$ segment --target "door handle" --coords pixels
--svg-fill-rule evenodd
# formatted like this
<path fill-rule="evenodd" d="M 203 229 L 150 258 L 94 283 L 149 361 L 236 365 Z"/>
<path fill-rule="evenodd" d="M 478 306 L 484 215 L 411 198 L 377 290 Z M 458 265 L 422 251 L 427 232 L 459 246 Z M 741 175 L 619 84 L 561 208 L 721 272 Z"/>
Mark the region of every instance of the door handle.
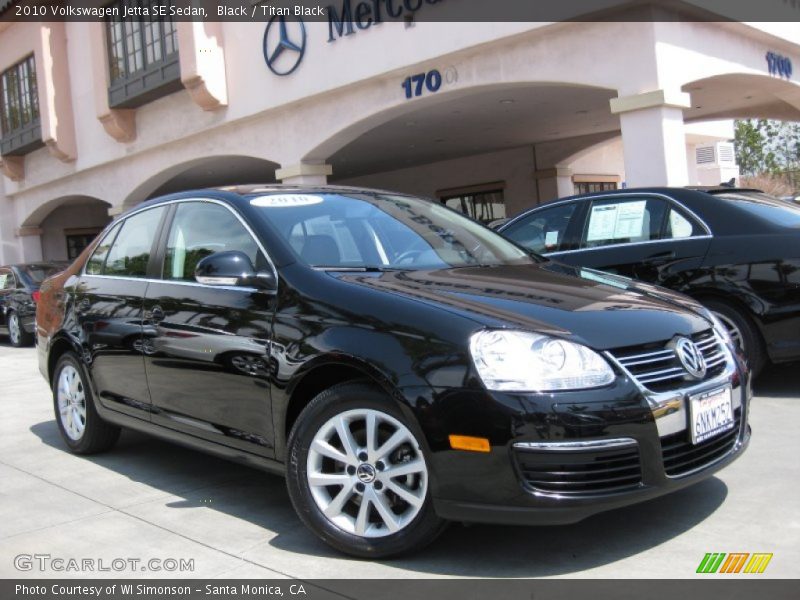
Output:
<path fill-rule="evenodd" d="M 155 322 L 158 322 L 164 319 L 165 315 L 163 309 L 157 305 L 152 307 L 153 308 L 145 312 L 145 319 Z"/>

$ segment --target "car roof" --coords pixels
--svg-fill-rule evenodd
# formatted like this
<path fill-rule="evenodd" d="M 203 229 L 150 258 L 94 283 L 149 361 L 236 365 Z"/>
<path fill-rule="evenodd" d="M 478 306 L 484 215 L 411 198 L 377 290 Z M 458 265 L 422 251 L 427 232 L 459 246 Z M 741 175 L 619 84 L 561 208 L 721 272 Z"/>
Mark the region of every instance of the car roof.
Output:
<path fill-rule="evenodd" d="M 780 230 L 780 226 L 762 222 L 756 223 L 750 215 L 721 196 L 722 194 L 751 193 L 763 194 L 763 190 L 741 187 L 724 186 L 650 187 L 627 188 L 574 195 L 549 201 L 521 213 L 497 229 L 501 233 L 525 216 L 551 206 L 572 201 L 583 201 L 594 198 L 621 196 L 640 194 L 649 194 L 665 196 L 673 199 L 700 218 L 714 233 L 729 234 L 740 232 L 746 225 L 749 232 L 754 233 L 758 227 L 762 232 Z"/>

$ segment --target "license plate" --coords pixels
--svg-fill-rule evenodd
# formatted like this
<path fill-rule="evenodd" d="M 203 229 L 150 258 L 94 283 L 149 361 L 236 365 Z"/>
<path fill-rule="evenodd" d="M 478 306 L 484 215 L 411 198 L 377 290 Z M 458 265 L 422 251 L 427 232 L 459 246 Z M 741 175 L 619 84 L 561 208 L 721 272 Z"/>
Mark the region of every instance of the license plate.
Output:
<path fill-rule="evenodd" d="M 691 440 L 693 444 L 699 444 L 724 432 L 731 430 L 734 426 L 734 418 L 732 406 L 732 396 L 730 387 L 724 387 L 698 394 L 689 397 L 691 428 Z"/>

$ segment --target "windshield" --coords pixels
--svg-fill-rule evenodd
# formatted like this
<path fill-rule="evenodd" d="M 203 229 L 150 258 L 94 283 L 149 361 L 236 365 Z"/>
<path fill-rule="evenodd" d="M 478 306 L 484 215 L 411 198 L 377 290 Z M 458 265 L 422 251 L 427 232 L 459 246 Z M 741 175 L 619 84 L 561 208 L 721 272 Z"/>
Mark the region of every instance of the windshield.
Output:
<path fill-rule="evenodd" d="M 410 197 L 355 192 L 347 195 L 338 193 L 261 195 L 250 199 L 251 205 L 259 208 L 259 213 L 277 230 L 302 261 L 314 267 L 340 270 L 385 269 L 419 270 L 469 266 L 488 266 L 518 264 L 529 264 L 537 260 L 506 239 L 456 212 L 429 201 Z"/>
<path fill-rule="evenodd" d="M 38 287 L 46 278 L 61 271 L 64 267 L 48 264 L 33 264 L 19 267 L 20 274 L 29 286 L 34 286 Z"/>
<path fill-rule="evenodd" d="M 735 203 L 738 207 L 755 217 L 776 225 L 788 227 L 800 227 L 800 206 L 795 206 L 767 194 L 759 192 L 742 192 L 727 192 L 715 194 L 716 196 Z"/>

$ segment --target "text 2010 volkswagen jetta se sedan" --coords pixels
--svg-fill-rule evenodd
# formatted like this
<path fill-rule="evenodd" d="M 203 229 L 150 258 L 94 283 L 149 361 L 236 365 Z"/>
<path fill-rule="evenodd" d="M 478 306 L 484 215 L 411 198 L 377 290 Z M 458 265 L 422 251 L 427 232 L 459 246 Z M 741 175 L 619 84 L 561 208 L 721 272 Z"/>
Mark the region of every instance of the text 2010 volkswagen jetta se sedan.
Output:
<path fill-rule="evenodd" d="M 418 548 L 434 538 L 447 520 L 532 524 L 570 523 L 601 511 L 652 498 L 707 477 L 736 458 L 748 444 L 749 375 L 725 331 L 702 306 L 683 296 L 594 271 L 568 267 L 533 256 L 499 235 L 444 207 L 414 197 L 352 188 L 292 188 L 272 186 L 181 193 L 144 203 L 111 224 L 67 271 L 45 282 L 38 311 L 40 369 L 52 385 L 57 422 L 67 446 L 78 454 L 110 449 L 125 426 L 286 474 L 291 499 L 302 521 L 328 544 L 353 555 L 379 558 Z"/>

